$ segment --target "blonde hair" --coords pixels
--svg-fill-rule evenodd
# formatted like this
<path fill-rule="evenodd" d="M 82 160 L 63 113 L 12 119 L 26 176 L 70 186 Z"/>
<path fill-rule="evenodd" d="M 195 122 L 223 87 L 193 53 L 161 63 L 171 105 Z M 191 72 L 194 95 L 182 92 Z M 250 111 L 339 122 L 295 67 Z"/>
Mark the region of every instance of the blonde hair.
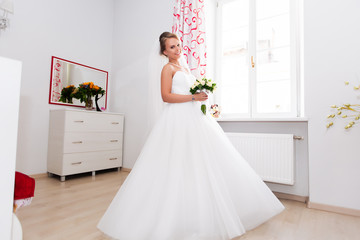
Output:
<path fill-rule="evenodd" d="M 163 53 L 166 49 L 166 45 L 165 43 L 167 39 L 174 38 L 178 40 L 179 40 L 178 36 L 176 34 L 168 32 L 164 32 L 160 35 L 159 39 L 160 45 L 160 55 L 166 55 Z"/>

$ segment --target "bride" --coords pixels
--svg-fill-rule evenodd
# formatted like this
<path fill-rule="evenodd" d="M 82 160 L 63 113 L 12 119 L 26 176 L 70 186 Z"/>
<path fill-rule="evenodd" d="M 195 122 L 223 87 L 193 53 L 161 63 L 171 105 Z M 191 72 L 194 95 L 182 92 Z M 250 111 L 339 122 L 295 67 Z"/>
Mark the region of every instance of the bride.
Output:
<path fill-rule="evenodd" d="M 204 101 L 209 97 L 204 93 L 191 95 L 189 91 L 196 79 L 187 68 L 180 65 L 181 48 L 179 38 L 174 34 L 165 31 L 160 37 L 160 52 L 168 58 L 168 62 L 163 68 L 161 74 L 161 94 L 163 101 L 167 103 L 152 130 L 131 172 L 126 179 L 99 223 L 98 228 L 112 238 L 123 240 L 228 240 L 244 234 L 248 230 L 253 229 L 282 211 L 284 207 L 265 184 L 232 145 L 221 128 L 211 116 L 203 114 L 200 109 L 200 101 Z"/>

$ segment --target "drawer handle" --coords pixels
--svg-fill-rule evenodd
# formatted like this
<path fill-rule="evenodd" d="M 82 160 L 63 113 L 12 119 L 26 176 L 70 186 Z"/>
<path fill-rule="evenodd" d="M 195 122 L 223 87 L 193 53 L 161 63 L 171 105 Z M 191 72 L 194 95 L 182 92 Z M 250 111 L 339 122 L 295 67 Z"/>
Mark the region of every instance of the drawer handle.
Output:
<path fill-rule="evenodd" d="M 83 142 L 81 141 L 76 141 L 71 143 L 75 144 L 81 144 Z"/>
<path fill-rule="evenodd" d="M 110 124 L 119 124 L 119 122 L 113 122 Z"/>
<path fill-rule="evenodd" d="M 118 142 L 118 140 L 110 140 L 110 142 Z"/>
<path fill-rule="evenodd" d="M 109 160 L 117 160 L 117 158 L 109 158 Z"/>
<path fill-rule="evenodd" d="M 74 162 L 76 163 L 71 163 L 71 165 L 78 165 L 83 163 L 81 162 Z"/>
<path fill-rule="evenodd" d="M 84 121 L 82 120 L 76 120 L 73 122 L 80 123 L 84 123 Z"/>

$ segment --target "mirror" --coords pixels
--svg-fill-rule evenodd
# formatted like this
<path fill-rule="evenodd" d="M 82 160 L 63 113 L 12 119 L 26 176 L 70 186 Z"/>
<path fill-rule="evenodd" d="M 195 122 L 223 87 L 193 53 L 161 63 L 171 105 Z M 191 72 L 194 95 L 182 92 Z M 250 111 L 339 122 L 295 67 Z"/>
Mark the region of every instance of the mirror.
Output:
<path fill-rule="evenodd" d="M 72 101 L 60 101 L 61 95 L 62 90 L 68 86 L 73 85 L 76 89 L 81 83 L 91 82 L 105 90 L 105 94 L 98 100 L 98 106 L 103 110 L 105 110 L 107 106 L 107 92 L 108 76 L 108 72 L 103 70 L 98 69 L 74 62 L 56 57 L 52 56 L 51 68 L 50 87 L 49 100 L 49 104 L 54 104 L 71 106 L 78 107 L 86 107 L 84 102 L 81 103 L 79 99 L 72 98 Z"/>

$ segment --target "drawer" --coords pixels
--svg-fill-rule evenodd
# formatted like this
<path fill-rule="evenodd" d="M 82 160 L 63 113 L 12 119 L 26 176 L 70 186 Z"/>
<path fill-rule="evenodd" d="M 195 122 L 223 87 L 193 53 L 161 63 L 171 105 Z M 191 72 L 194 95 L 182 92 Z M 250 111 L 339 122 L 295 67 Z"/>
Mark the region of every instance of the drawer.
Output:
<path fill-rule="evenodd" d="M 67 175 L 85 172 L 95 171 L 98 170 L 118 167 L 122 167 L 122 150 L 116 151 L 103 151 L 88 153 L 80 153 L 64 154 L 63 160 L 63 164 L 62 175 Z"/>
<path fill-rule="evenodd" d="M 89 152 L 111 150 L 122 150 L 122 145 L 123 133 L 110 133 L 98 132 L 100 133 L 92 132 L 66 132 L 64 136 L 64 146 L 63 153 Z"/>
<path fill-rule="evenodd" d="M 65 132 L 85 132 L 83 131 L 92 132 L 99 132 L 103 131 L 110 132 L 123 132 L 123 127 L 124 117 L 121 115 L 104 114 L 92 112 L 88 112 L 66 111 L 65 118 Z"/>

